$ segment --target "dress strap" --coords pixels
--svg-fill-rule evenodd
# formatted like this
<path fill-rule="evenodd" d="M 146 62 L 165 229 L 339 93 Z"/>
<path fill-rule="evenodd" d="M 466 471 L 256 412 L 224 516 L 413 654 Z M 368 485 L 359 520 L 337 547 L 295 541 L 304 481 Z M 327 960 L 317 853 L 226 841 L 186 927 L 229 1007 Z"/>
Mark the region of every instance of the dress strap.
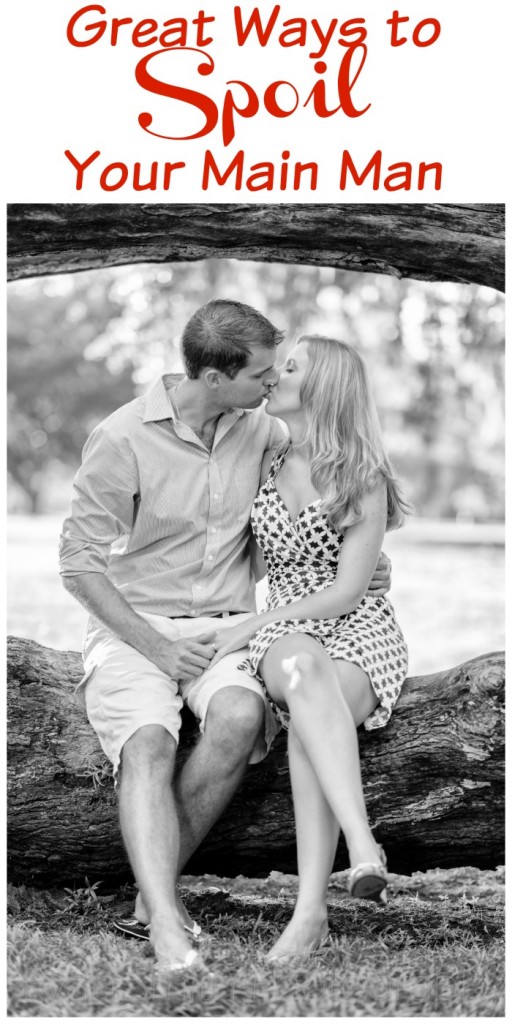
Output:
<path fill-rule="evenodd" d="M 283 464 L 290 447 L 290 443 L 282 442 L 276 450 L 273 456 L 267 479 L 269 478 L 273 481 Z"/>

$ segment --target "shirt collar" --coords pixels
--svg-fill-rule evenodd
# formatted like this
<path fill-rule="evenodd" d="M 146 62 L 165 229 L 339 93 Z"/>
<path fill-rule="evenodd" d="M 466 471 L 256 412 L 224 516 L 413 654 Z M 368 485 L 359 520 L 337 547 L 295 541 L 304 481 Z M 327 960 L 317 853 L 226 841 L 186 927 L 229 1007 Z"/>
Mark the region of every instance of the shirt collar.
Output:
<path fill-rule="evenodd" d="M 157 379 L 145 396 L 145 409 L 142 422 L 155 422 L 167 419 L 176 420 L 176 414 L 168 393 L 168 388 L 178 385 L 184 378 L 184 374 L 176 373 L 171 373 Z M 247 410 L 236 408 L 227 411 L 227 415 L 232 416 L 236 419 L 247 414 Z"/>

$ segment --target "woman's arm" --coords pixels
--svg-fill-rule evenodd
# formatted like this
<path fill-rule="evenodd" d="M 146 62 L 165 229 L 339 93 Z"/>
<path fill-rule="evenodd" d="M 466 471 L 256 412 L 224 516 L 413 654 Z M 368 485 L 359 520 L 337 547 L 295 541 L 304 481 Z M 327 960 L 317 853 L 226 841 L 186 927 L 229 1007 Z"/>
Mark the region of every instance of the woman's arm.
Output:
<path fill-rule="evenodd" d="M 383 480 L 362 501 L 363 520 L 346 529 L 341 549 L 336 577 L 333 583 L 320 592 L 312 594 L 286 605 L 255 616 L 238 626 L 218 633 L 219 650 L 212 664 L 230 650 L 235 650 L 245 645 L 254 633 L 270 623 L 284 619 L 310 619 L 337 618 L 354 610 L 366 594 L 379 557 L 387 520 L 387 500 L 386 485 Z"/>
<path fill-rule="evenodd" d="M 387 508 L 386 484 L 383 480 L 373 491 L 368 493 L 362 501 L 363 520 L 346 529 L 341 549 L 336 578 L 332 585 L 317 593 L 312 594 L 291 603 L 282 608 L 263 613 L 259 618 L 265 618 L 267 622 L 261 622 L 257 628 L 276 620 L 287 618 L 309 619 L 332 618 L 344 615 L 354 610 L 368 591 L 368 587 L 377 563 L 386 528 Z"/>

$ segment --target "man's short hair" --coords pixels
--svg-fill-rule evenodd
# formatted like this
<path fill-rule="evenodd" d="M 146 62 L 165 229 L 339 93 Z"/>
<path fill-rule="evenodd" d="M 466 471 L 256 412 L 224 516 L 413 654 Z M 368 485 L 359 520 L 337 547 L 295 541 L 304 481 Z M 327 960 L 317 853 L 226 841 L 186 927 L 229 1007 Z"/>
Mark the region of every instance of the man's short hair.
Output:
<path fill-rule="evenodd" d="M 255 309 L 238 301 L 218 299 L 210 302 L 201 307 L 195 312 L 186 325 L 182 336 L 181 347 L 186 373 L 190 379 L 197 379 L 201 370 L 207 367 L 212 367 L 224 373 L 232 379 L 246 366 L 251 348 L 259 345 L 270 348 L 279 344 L 285 333 L 278 329 L 264 316 Z"/>

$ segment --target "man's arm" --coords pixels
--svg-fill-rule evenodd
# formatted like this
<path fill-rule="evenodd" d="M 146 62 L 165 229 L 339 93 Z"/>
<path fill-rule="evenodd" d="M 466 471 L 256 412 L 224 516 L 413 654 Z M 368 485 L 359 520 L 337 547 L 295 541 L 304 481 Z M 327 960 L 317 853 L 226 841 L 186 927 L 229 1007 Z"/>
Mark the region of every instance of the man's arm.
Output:
<path fill-rule="evenodd" d="M 256 583 L 260 582 L 267 574 L 267 567 L 261 549 L 253 535 L 251 534 L 249 545 L 251 572 Z"/>
<path fill-rule="evenodd" d="M 391 584 L 391 573 L 392 565 L 391 561 L 385 552 L 381 551 L 374 573 L 369 585 L 367 593 L 373 597 L 383 596 L 390 591 Z"/>
<path fill-rule="evenodd" d="M 122 640 L 136 649 L 176 681 L 183 681 L 201 675 L 214 653 L 206 635 L 185 641 L 171 642 L 153 628 L 134 610 L 106 576 L 111 545 L 122 535 L 130 533 L 133 526 L 134 500 L 139 488 L 136 460 L 128 446 L 120 444 L 101 426 L 90 437 L 84 449 L 84 461 L 74 481 L 75 490 L 71 516 L 66 520 L 61 537 L 60 568 L 64 586 L 82 605 Z"/>
<path fill-rule="evenodd" d="M 183 682 L 200 675 L 208 666 L 215 652 L 211 642 L 214 636 L 214 631 L 189 640 L 171 641 L 150 626 L 145 619 L 136 613 L 107 577 L 97 572 L 88 572 L 62 578 L 66 590 L 81 603 L 84 607 L 123 641 L 133 647 L 155 664 L 165 673 L 178 682 Z"/>

